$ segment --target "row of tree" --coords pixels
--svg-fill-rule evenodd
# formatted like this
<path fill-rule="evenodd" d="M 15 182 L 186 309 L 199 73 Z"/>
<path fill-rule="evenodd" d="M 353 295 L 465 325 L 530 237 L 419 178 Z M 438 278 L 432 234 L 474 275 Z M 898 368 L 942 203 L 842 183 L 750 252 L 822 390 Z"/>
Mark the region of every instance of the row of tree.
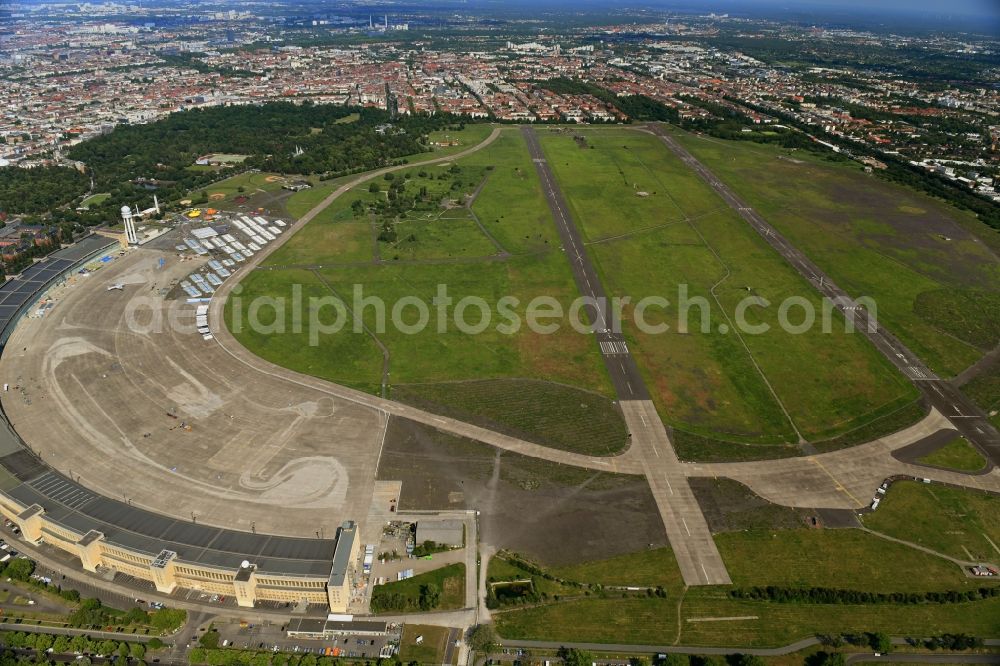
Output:
<path fill-rule="evenodd" d="M 984 600 L 1000 596 L 1000 586 L 979 588 L 965 591 L 951 590 L 947 591 L 882 593 L 866 591 L 816 587 L 806 588 L 774 586 L 758 586 L 749 588 L 741 588 L 730 591 L 729 596 L 735 599 L 771 601 L 782 603 L 847 604 L 895 604 L 910 605 L 930 603 L 945 604 Z"/>
<path fill-rule="evenodd" d="M 109 657 L 116 656 L 139 660 L 144 659 L 146 652 L 146 645 L 136 642 L 124 642 L 107 639 L 101 640 L 82 635 L 70 636 L 41 633 L 15 632 L 0 633 L 0 643 L 10 648 L 19 649 L 31 649 L 43 653 L 50 649 L 55 653 L 63 654 L 70 653 L 87 653 Z M 149 648 L 162 647 L 162 642 L 157 639 L 152 639 L 158 642 Z"/>

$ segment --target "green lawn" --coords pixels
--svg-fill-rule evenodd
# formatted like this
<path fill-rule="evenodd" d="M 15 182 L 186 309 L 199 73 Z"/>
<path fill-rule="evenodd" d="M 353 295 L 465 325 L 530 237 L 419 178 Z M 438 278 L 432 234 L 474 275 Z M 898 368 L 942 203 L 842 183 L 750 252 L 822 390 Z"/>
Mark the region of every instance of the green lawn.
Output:
<path fill-rule="evenodd" d="M 112 195 L 109 193 L 99 193 L 86 197 L 80 204 L 81 207 L 86 207 L 99 205 L 109 198 Z"/>
<path fill-rule="evenodd" d="M 982 584 L 966 577 L 956 564 L 909 547 L 888 541 L 856 529 L 799 529 L 785 530 L 753 530 L 715 535 L 715 539 L 734 584 L 741 587 L 776 585 L 803 587 L 829 587 L 884 592 L 912 592 L 972 589 Z"/>
<path fill-rule="evenodd" d="M 630 586 L 647 586 L 680 589 L 683 585 L 674 555 L 670 548 L 656 548 L 606 559 L 567 566 L 551 568 L 552 573 L 560 578 L 577 582 L 605 585 Z"/>
<path fill-rule="evenodd" d="M 577 581 L 610 585 L 662 585 L 667 592 L 667 599 L 627 596 L 606 590 L 604 599 L 597 595 L 530 608 L 493 612 L 500 633 L 506 638 L 617 643 L 764 646 L 782 645 L 818 633 L 884 631 L 893 635 L 927 635 L 962 631 L 982 636 L 1000 636 L 1000 599 L 958 604 L 894 605 L 815 604 L 736 600 L 729 596 L 730 586 L 684 588 L 669 548 L 635 553 L 602 561 L 552 569 L 552 574 Z M 722 534 L 714 537 L 736 586 L 817 586 L 883 592 L 970 590 L 984 583 L 966 578 L 957 566 L 946 560 L 854 530 L 815 530 L 802 528 L 783 530 L 755 530 Z M 690 621 L 708 618 L 746 618 L 721 621 Z M 491 574 L 502 571 L 490 565 Z"/>
<path fill-rule="evenodd" d="M 343 315 L 344 327 L 335 334 L 315 335 L 315 341 L 309 333 L 320 329 L 304 324 L 297 332 L 293 324 L 293 311 L 291 304 L 298 289 L 305 305 L 312 299 L 324 299 L 332 295 L 314 272 L 304 270 L 258 271 L 250 272 L 242 281 L 242 292 L 227 299 L 225 310 L 226 324 L 239 342 L 258 355 L 273 362 L 296 371 L 345 384 L 361 390 L 378 393 L 381 385 L 381 351 L 367 334 L 353 332 L 352 320 L 345 311 Z M 307 321 L 313 312 L 317 321 L 329 326 L 339 319 L 333 304 L 312 308 L 304 305 Z M 278 318 L 274 308 L 265 306 L 267 299 L 286 304 Z M 255 326 L 252 322 L 258 322 L 265 326 Z"/>
<path fill-rule="evenodd" d="M 438 411 L 459 410 L 472 420 L 486 419 L 498 428 L 555 446 L 608 452 L 620 449 L 625 435 L 620 416 L 607 399 L 614 394 L 598 348 L 591 336 L 574 331 L 564 318 L 555 334 L 533 333 L 526 324 L 526 305 L 538 296 L 553 297 L 566 312 L 578 294 L 566 257 L 547 242 L 555 232 L 525 145 L 517 131 L 509 131 L 490 147 L 456 163 L 404 169 L 390 181 L 377 177 L 373 193 L 368 182 L 348 191 L 269 257 L 265 266 L 281 270 L 255 270 L 244 279 L 241 303 L 248 305 L 261 296 L 290 298 L 298 288 L 307 300 L 303 312 L 309 317 L 308 297 L 338 294 L 351 306 L 356 285 L 364 296 L 383 299 L 388 325 L 375 335 L 389 350 L 392 392 L 412 402 L 435 403 Z M 369 334 L 352 332 L 355 316 L 345 310 L 345 328 L 310 340 L 309 325 L 295 333 L 290 305 L 285 311 L 283 332 L 252 331 L 246 326 L 235 335 L 250 350 L 278 364 L 369 392 L 380 391 L 383 363 L 381 348 Z M 473 206 L 482 216 L 495 215 L 507 201 L 515 216 L 492 228 L 498 240 L 515 253 L 509 260 L 488 259 L 497 250 L 463 208 L 440 209 L 436 202 L 444 197 L 460 202 L 483 184 Z M 396 223 L 397 240 L 376 242 L 383 264 L 375 264 L 375 237 L 384 221 L 380 216 L 390 183 L 403 181 L 405 193 L 426 198 Z M 465 296 L 480 296 L 491 307 L 490 324 L 482 333 L 463 333 L 453 322 L 457 303 Z M 428 327 L 415 334 L 393 326 L 392 306 L 414 296 L 431 307 Z M 292 213 L 305 212 L 337 187 L 328 183 L 293 196 L 286 205 Z M 438 331 L 437 309 L 431 303 L 443 284 L 453 300 L 443 333 Z M 519 323 L 515 331 L 499 326 L 510 320 L 496 308 L 500 298 L 508 296 Z M 462 386 L 445 383 L 491 379 L 505 382 L 477 385 L 493 391 L 463 392 Z M 379 331 L 377 309 L 368 306 L 360 316 L 371 331 Z M 396 311 L 405 324 L 416 322 L 417 308 L 409 306 Z M 319 320 L 329 324 L 337 319 L 333 305 L 321 309 Z M 473 325 L 481 319 L 476 306 L 465 310 L 465 320 Z M 509 380 L 544 380 L 556 383 L 536 389 L 533 383 L 510 384 Z M 411 233 L 420 251 L 404 248 Z M 271 322 L 274 313 L 264 307 L 261 319 Z M 228 303 L 226 321 L 234 321 L 233 303 Z M 545 228 L 533 237 L 529 228 Z M 535 217 L 524 219 L 524 211 L 533 211 Z M 526 403 L 527 394 L 541 399 Z"/>
<path fill-rule="evenodd" d="M 324 270 L 322 274 L 339 293 L 349 298 L 355 285 L 361 285 L 365 296 L 376 296 L 385 301 L 388 318 L 394 304 L 410 296 L 429 304 L 438 292 L 438 285 L 445 285 L 455 304 L 465 297 L 481 297 L 493 308 L 488 328 L 477 334 L 464 332 L 455 325 L 453 316 L 447 319 L 444 332 L 438 332 L 436 311 L 425 330 L 411 335 L 392 324 L 379 337 L 390 350 L 393 384 L 403 384 L 491 378 L 527 378 L 546 379 L 611 395 L 610 383 L 597 346 L 591 336 L 578 333 L 565 324 L 552 334 L 536 333 L 523 324 L 516 333 L 507 333 L 497 327 L 505 321 L 496 311 L 495 305 L 500 297 L 511 296 L 526 304 L 538 295 L 553 296 L 566 310 L 577 292 L 563 255 L 551 253 L 541 257 L 517 257 L 505 262 L 428 265 L 387 265 Z M 365 322 L 373 329 L 377 327 L 376 308 L 365 308 Z M 473 308 L 465 312 L 465 321 L 473 325 L 480 322 L 480 310 Z M 414 307 L 400 311 L 405 323 L 415 323 L 417 314 Z M 301 354 L 326 353 L 322 350 L 302 349 Z"/>
<path fill-rule="evenodd" d="M 529 440 L 555 448 L 593 455 L 611 455 L 622 451 L 627 443 L 627 429 L 615 402 L 604 395 L 546 381 L 506 379 L 422 384 L 395 384 L 391 396 L 397 400 Z"/>
<path fill-rule="evenodd" d="M 445 130 L 430 132 L 429 141 L 432 145 L 432 151 L 428 154 L 422 154 L 410 158 L 411 163 L 424 159 L 442 157 L 461 152 L 480 143 L 488 137 L 494 128 L 490 125 L 485 123 L 470 123 L 460 130 Z M 433 146 L 434 143 L 453 141 L 458 145 L 450 146 Z"/>
<path fill-rule="evenodd" d="M 372 595 L 372 609 L 374 613 L 415 612 L 421 610 L 419 602 L 424 586 L 433 586 L 439 594 L 438 603 L 425 610 L 451 610 L 463 608 L 465 604 L 465 564 L 456 563 L 401 581 L 395 581 L 374 587 Z M 395 596 L 404 606 L 400 608 L 392 606 L 392 600 Z"/>
<path fill-rule="evenodd" d="M 556 175 L 582 233 L 589 242 L 684 219 L 722 208 L 724 204 L 702 185 L 697 176 L 678 161 L 665 157 L 664 148 L 652 136 L 628 130 L 585 131 L 579 128 L 563 132 L 554 132 L 541 129 L 539 135 L 549 163 Z M 581 148 L 574 137 L 584 134 L 588 148 Z"/>
<path fill-rule="evenodd" d="M 504 131 L 488 150 L 479 152 L 462 159 L 462 165 L 490 167 L 486 185 L 471 207 L 480 220 L 506 251 L 516 254 L 557 248 L 559 244 L 558 235 L 552 221 L 535 169 L 520 132 L 512 128 Z"/>
<path fill-rule="evenodd" d="M 977 359 L 980 350 L 953 335 L 954 300 L 948 305 L 951 290 L 997 291 L 1000 287 L 1000 264 L 987 246 L 968 233 L 995 234 L 969 215 L 919 193 L 863 173 L 857 164 L 832 164 L 816 156 L 799 151 L 793 153 L 776 146 L 724 141 L 675 132 L 676 137 L 699 159 L 725 181 L 795 245 L 806 253 L 849 294 L 872 297 L 878 305 L 878 319 L 936 371 L 947 376 L 956 374 Z M 963 312 L 977 318 L 969 330 L 978 340 L 989 324 L 981 319 L 989 314 L 983 308 L 962 308 Z M 944 296 L 916 306 L 928 294 L 943 290 Z"/>
<path fill-rule="evenodd" d="M 406 663 L 416 662 L 422 664 L 441 664 L 445 656 L 450 629 L 445 627 L 412 624 L 406 623 L 403 628 L 403 632 L 400 644 L 399 658 Z M 419 645 L 416 641 L 418 637 L 423 637 Z"/>
<path fill-rule="evenodd" d="M 987 461 L 977 449 L 964 438 L 959 436 L 949 442 L 943 447 L 919 459 L 918 462 L 939 467 L 969 472 L 976 472 L 982 470 L 986 465 Z"/>
<path fill-rule="evenodd" d="M 456 304 L 464 296 L 479 296 L 494 304 L 500 295 L 512 295 L 526 303 L 539 294 L 551 295 L 567 307 L 576 292 L 564 257 L 553 253 L 542 257 L 519 257 L 509 261 L 472 264 L 363 266 L 321 270 L 320 274 L 302 270 L 254 271 L 244 279 L 239 302 L 242 306 L 244 326 L 233 334 L 251 351 L 280 365 L 363 390 L 378 391 L 382 369 L 381 350 L 366 333 L 354 333 L 354 315 L 344 315 L 344 327 L 337 332 L 316 336 L 315 345 L 310 340 L 310 330 L 320 330 L 305 324 L 297 334 L 293 325 L 293 307 L 285 307 L 282 330 L 252 329 L 249 307 L 260 296 L 279 297 L 290 303 L 297 283 L 305 300 L 304 319 L 309 318 L 308 298 L 333 295 L 320 280 L 320 275 L 351 307 L 355 284 L 363 296 L 383 299 L 387 324 L 378 338 L 389 348 L 393 383 L 406 384 L 490 378 L 530 378 L 550 380 L 611 395 L 610 382 L 593 338 L 563 326 L 554 334 L 533 333 L 526 325 L 511 335 L 496 328 L 505 321 L 494 310 L 489 328 L 478 334 L 463 333 L 449 317 L 444 333 L 438 333 L 435 309 L 431 305 L 439 284 L 445 284 Z M 392 308 L 405 297 L 416 297 L 427 304 L 433 317 L 422 331 L 412 335 L 392 324 Z M 375 306 L 364 308 L 364 323 L 376 331 L 378 315 Z M 337 320 L 333 305 L 320 310 L 318 320 L 328 325 Z M 408 307 L 399 311 L 401 323 L 414 324 L 416 308 Z M 274 320 L 273 309 L 261 307 L 257 319 L 268 325 Z M 479 311 L 472 309 L 464 315 L 470 324 L 479 323 Z M 235 301 L 227 301 L 227 322 L 233 322 Z"/>
<path fill-rule="evenodd" d="M 981 492 L 907 481 L 893 484 L 877 510 L 864 517 L 864 524 L 873 530 L 930 548 L 938 552 L 963 560 L 1000 562 L 1000 552 L 995 544 L 1000 544 L 1000 497 Z"/>
<path fill-rule="evenodd" d="M 210 195 L 214 193 L 224 193 L 228 197 L 236 194 L 241 186 L 245 189 L 244 193 L 248 196 L 258 190 L 270 191 L 279 190 L 287 177 L 276 174 L 256 172 L 244 172 L 203 188 Z"/>
<path fill-rule="evenodd" d="M 1000 599 L 958 604 L 928 605 L 814 605 L 730 600 L 723 591 L 712 592 L 710 588 L 690 588 L 681 601 L 679 595 L 668 598 L 588 598 L 521 610 L 494 612 L 493 617 L 501 636 L 511 639 L 668 645 L 676 642 L 685 645 L 752 647 L 779 646 L 818 634 L 858 633 L 883 631 L 892 635 L 937 635 L 948 632 L 990 637 L 1000 637 Z M 739 620 L 688 622 L 707 618 L 748 618 Z M 678 622 L 678 601 L 682 613 Z"/>
<path fill-rule="evenodd" d="M 822 439 L 862 425 L 911 401 L 917 393 L 859 334 L 845 333 L 843 320 L 835 313 L 826 332 L 819 323 L 804 334 L 787 333 L 779 328 L 778 305 L 788 297 L 803 299 L 819 314 L 823 308 L 813 286 L 802 279 L 703 183 L 653 136 L 628 130 L 589 132 L 579 130 L 572 133 L 542 133 L 543 147 L 578 221 L 591 243 L 589 248 L 609 293 L 638 300 L 650 296 L 666 297 L 672 305 L 647 311 L 646 320 L 669 325 L 666 333 L 645 333 L 631 325 L 626 333 L 662 416 L 671 424 L 700 435 L 745 442 L 773 444 L 798 441 L 792 422 L 807 439 Z M 771 306 L 746 309 L 748 324 L 769 326 L 768 333 L 738 336 L 731 332 L 739 303 L 749 295 L 769 300 Z M 688 315 L 689 331 L 681 330 L 681 288 L 692 303 L 697 298 L 708 307 L 693 305 Z M 586 136 L 586 149 L 572 137 L 579 134 Z"/>

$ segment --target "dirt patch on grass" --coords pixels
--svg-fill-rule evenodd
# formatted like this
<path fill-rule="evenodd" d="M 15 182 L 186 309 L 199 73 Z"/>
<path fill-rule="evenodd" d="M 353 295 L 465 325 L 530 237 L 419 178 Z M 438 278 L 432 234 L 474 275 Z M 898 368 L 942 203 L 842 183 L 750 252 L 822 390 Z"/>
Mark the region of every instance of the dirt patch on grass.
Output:
<path fill-rule="evenodd" d="M 652 496 L 643 477 L 589 471 L 513 454 L 464 438 L 456 437 L 404 419 L 391 418 L 378 470 L 378 479 L 403 481 L 399 509 L 475 509 L 481 511 L 481 539 L 485 544 L 522 553 L 532 559 L 551 566 L 578 563 L 666 545 L 665 534 Z"/>
<path fill-rule="evenodd" d="M 214 201 L 218 201 L 226 198 L 226 193 L 216 192 L 209 195 L 209 200 Z"/>
<path fill-rule="evenodd" d="M 271 183 L 283 181 L 285 180 L 284 177 L 273 175 L 268 175 L 270 176 L 266 176 L 265 181 Z"/>

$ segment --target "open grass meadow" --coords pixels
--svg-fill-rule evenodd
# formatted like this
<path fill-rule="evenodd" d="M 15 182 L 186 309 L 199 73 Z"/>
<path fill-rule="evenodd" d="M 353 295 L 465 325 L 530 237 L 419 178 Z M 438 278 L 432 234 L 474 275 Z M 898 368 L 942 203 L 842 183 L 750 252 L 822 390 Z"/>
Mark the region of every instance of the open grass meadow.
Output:
<path fill-rule="evenodd" d="M 958 436 L 943 447 L 919 459 L 918 462 L 929 465 L 966 472 L 977 472 L 985 468 L 987 462 L 983 455 L 970 443 L 965 438 Z"/>
<path fill-rule="evenodd" d="M 627 428 L 615 402 L 605 395 L 547 381 L 519 379 L 501 379 L 394 385 L 390 398 L 554 448 L 594 455 L 612 455 L 621 452 L 627 445 Z"/>
<path fill-rule="evenodd" d="M 490 134 L 494 128 L 490 125 L 485 123 L 464 124 L 464 128 L 435 131 L 430 133 L 428 139 L 431 149 L 429 153 L 422 153 L 410 158 L 411 162 L 446 156 L 464 151 L 484 141 Z"/>
<path fill-rule="evenodd" d="M 665 645 L 672 644 L 745 647 L 776 647 L 819 634 L 857 633 L 882 631 L 891 635 L 939 635 L 943 633 L 964 633 L 986 637 L 996 637 L 1000 614 L 1000 599 L 955 604 L 901 605 L 800 604 L 731 600 L 722 589 L 713 593 L 710 588 L 691 588 L 684 594 L 671 595 L 666 599 L 639 597 L 586 598 L 527 609 L 494 612 L 493 619 L 501 636 L 509 639 Z"/>
<path fill-rule="evenodd" d="M 856 529 L 814 529 L 798 528 L 785 530 L 752 530 L 719 534 L 715 539 L 735 586 L 742 587 L 777 585 L 808 588 L 823 587 L 884 592 L 919 592 L 975 589 L 982 583 L 966 577 L 958 566 L 946 560 Z"/>
<path fill-rule="evenodd" d="M 237 339 L 253 352 L 279 365 L 369 392 L 379 392 L 384 357 L 376 339 L 388 348 L 392 384 L 428 383 L 489 378 L 530 378 L 554 381 L 595 391 L 604 396 L 614 395 L 598 349 L 591 336 L 580 334 L 565 325 L 552 335 L 534 333 L 525 326 L 511 335 L 496 328 L 505 321 L 494 310 L 489 328 L 477 335 L 462 332 L 451 321 L 443 333 L 438 333 L 436 310 L 431 304 L 439 284 L 446 284 L 455 303 L 465 296 L 479 296 L 494 304 L 501 295 L 513 295 L 526 303 L 539 294 L 551 295 L 568 306 L 576 291 L 563 256 L 552 253 L 541 258 L 523 257 L 508 261 L 471 264 L 414 264 L 354 266 L 318 271 L 284 269 L 254 271 L 244 279 L 242 295 L 227 302 L 227 322 Z M 378 311 L 374 305 L 357 314 L 353 309 L 355 284 L 364 297 L 379 297 L 385 304 L 385 318 L 391 322 L 393 306 L 404 298 L 417 298 L 427 304 L 434 317 L 421 332 L 412 334 L 386 324 L 384 333 L 378 333 Z M 347 305 L 341 314 L 330 304 L 315 312 L 316 320 L 330 327 L 340 318 L 343 327 L 336 332 L 318 334 L 313 342 L 307 323 L 297 333 L 293 324 L 294 309 L 289 304 L 281 313 L 280 326 L 273 307 L 261 306 L 255 312 L 248 306 L 262 295 L 293 302 L 296 288 L 301 290 L 303 320 L 308 323 L 311 313 L 308 298 L 335 296 Z M 406 324 L 416 323 L 415 307 L 399 309 L 399 320 Z M 470 325 L 479 323 L 479 309 L 470 309 L 465 316 Z M 255 330 L 248 325 L 253 314 L 267 328 Z M 375 334 L 355 332 L 356 318 Z M 240 330 L 233 329 L 237 312 L 242 313 Z"/>
<path fill-rule="evenodd" d="M 248 171 L 206 186 L 200 190 L 206 192 L 209 198 L 207 206 L 217 208 L 224 208 L 233 203 L 234 199 L 242 195 L 248 197 L 260 192 L 270 192 L 279 190 L 288 177 L 276 174 Z"/>
<path fill-rule="evenodd" d="M 521 378 L 545 379 L 612 395 L 610 383 L 597 346 L 591 336 L 578 333 L 568 326 L 562 326 L 553 334 L 536 333 L 523 326 L 513 334 L 497 328 L 506 321 L 494 309 L 484 330 L 477 334 L 463 332 L 448 318 L 443 332 L 438 332 L 436 311 L 425 330 L 412 334 L 390 325 L 378 337 L 389 350 L 393 385 L 476 379 Z M 338 293 L 348 299 L 355 285 L 362 285 L 364 296 L 377 296 L 388 304 L 387 311 L 404 298 L 416 298 L 430 305 L 439 285 L 447 285 L 448 293 L 455 303 L 448 311 L 453 314 L 462 297 L 477 296 L 494 305 L 502 296 L 512 296 L 525 304 L 538 295 L 552 296 L 567 309 L 577 292 L 563 255 L 550 253 L 540 257 L 514 257 L 508 261 L 446 264 L 391 264 L 323 270 L 321 274 Z M 365 308 L 363 321 L 374 331 L 379 327 L 375 308 Z M 415 307 L 400 310 L 400 320 L 407 324 L 417 323 Z M 464 315 L 468 324 L 481 324 L 479 308 L 471 308 Z M 302 350 L 304 354 L 313 354 L 315 350 Z"/>
<path fill-rule="evenodd" d="M 97 206 L 112 196 L 110 193 L 96 193 L 85 198 L 80 204 L 81 207 Z"/>
<path fill-rule="evenodd" d="M 968 230 L 984 235 L 995 234 L 968 214 L 916 192 L 864 173 L 856 163 L 832 163 L 812 154 L 748 142 L 729 142 L 676 131 L 676 136 L 697 157 L 854 297 L 869 296 L 877 302 L 879 320 L 937 372 L 946 376 L 954 376 L 977 359 L 983 350 L 976 344 L 995 337 L 995 322 L 987 321 L 992 315 L 988 307 L 1000 289 L 1000 261 L 987 243 L 982 242 Z"/>
<path fill-rule="evenodd" d="M 570 128 L 564 129 L 539 130 L 539 137 L 549 163 L 556 175 L 576 221 L 586 241 L 591 242 L 677 221 L 723 208 L 725 204 L 701 184 L 697 176 L 678 161 L 665 157 L 662 145 L 649 134 L 623 129 L 589 131 Z"/>
<path fill-rule="evenodd" d="M 382 352 L 366 332 L 354 332 L 351 319 L 345 314 L 346 325 L 335 335 L 317 336 L 317 344 L 313 345 L 307 325 L 296 330 L 293 324 L 293 309 L 289 306 L 279 309 L 265 303 L 283 301 L 290 304 L 298 291 L 304 301 L 303 313 L 306 321 L 312 312 L 307 305 L 310 298 L 322 299 L 330 296 L 330 291 L 315 272 L 305 270 L 257 271 L 248 274 L 242 281 L 242 292 L 227 299 L 225 310 L 226 325 L 240 343 L 261 357 L 284 367 L 372 393 L 380 392 L 382 369 Z M 335 307 L 327 306 L 315 310 L 316 320 L 330 326 L 339 319 Z M 263 304 L 256 308 L 250 306 L 254 301 Z M 252 321 L 259 322 L 263 327 L 251 326 Z"/>
<path fill-rule="evenodd" d="M 488 168 L 487 182 L 472 204 L 472 209 L 486 229 L 496 238 L 505 251 L 515 254 L 552 250 L 559 247 L 558 235 L 550 215 L 541 185 L 521 134 L 516 128 L 507 128 L 488 149 L 463 158 L 459 164 L 471 168 Z"/>
<path fill-rule="evenodd" d="M 1000 497 L 976 491 L 959 489 L 939 485 L 904 481 L 892 485 L 877 511 L 865 516 L 863 520 L 866 527 L 893 537 L 917 544 L 961 560 L 999 562 L 1000 556 Z"/>
<path fill-rule="evenodd" d="M 801 528 L 781 530 L 752 530 L 715 536 L 734 581 L 734 586 L 684 588 L 669 548 L 644 551 L 601 561 L 551 569 L 553 575 L 578 582 L 625 586 L 662 585 L 668 594 L 665 599 L 611 590 L 583 595 L 530 608 L 493 611 L 499 633 L 505 638 L 620 643 L 753 646 L 760 647 L 783 645 L 811 635 L 879 631 L 899 635 L 965 632 L 984 637 L 1000 636 L 1000 599 L 954 604 L 890 605 L 786 603 L 733 599 L 729 590 L 754 586 L 821 587 L 888 592 L 918 592 L 973 589 L 985 583 L 966 578 L 954 563 L 856 530 L 819 530 Z"/>
<path fill-rule="evenodd" d="M 651 135 L 631 130 L 543 133 L 544 150 L 579 222 L 590 240 L 589 247 L 610 294 L 631 297 L 634 302 L 648 296 L 663 296 L 672 303 L 645 318 L 671 327 L 666 333 L 645 333 L 630 325 L 626 331 L 664 420 L 677 428 L 725 440 L 771 444 L 829 437 L 871 421 L 913 400 L 917 392 L 859 335 L 844 332 L 844 321 L 834 312 L 828 333 L 818 325 L 803 334 L 786 333 L 779 325 L 778 304 L 792 296 L 806 299 L 819 314 L 823 305 L 811 285 L 801 278 L 704 184 Z M 753 306 L 746 311 L 748 324 L 769 326 L 767 333 L 735 335 L 735 308 L 748 295 L 768 300 L 771 307 Z M 689 331 L 681 330 L 681 288 L 692 303 L 695 298 L 708 306 L 693 305 L 688 314 Z"/>
<path fill-rule="evenodd" d="M 551 568 L 551 573 L 565 580 L 611 586 L 643 586 L 662 587 L 668 589 L 681 589 L 683 584 L 674 554 L 670 548 L 654 548 L 607 559 Z"/>

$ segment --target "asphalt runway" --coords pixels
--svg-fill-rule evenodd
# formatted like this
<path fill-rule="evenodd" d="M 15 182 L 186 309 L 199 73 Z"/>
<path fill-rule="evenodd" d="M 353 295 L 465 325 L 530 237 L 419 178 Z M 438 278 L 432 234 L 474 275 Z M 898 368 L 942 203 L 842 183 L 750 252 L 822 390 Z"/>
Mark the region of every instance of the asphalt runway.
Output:
<path fill-rule="evenodd" d="M 534 129 L 530 127 L 521 128 L 540 179 L 580 294 L 592 300 L 587 312 L 595 326 L 595 334 L 629 430 L 631 451 L 640 458 L 643 471 L 654 497 L 683 578 L 687 585 L 730 584 L 730 578 L 701 509 L 687 479 L 635 362 L 621 333 L 620 322 L 613 322 L 608 312 L 608 301 L 596 271 L 585 251 L 582 239 L 543 152 Z"/>
<path fill-rule="evenodd" d="M 853 319 L 856 329 L 868 338 L 875 347 L 921 391 L 926 401 L 940 412 L 967 439 L 981 449 L 993 465 L 1000 465 L 1000 434 L 981 410 L 949 382 L 938 377 L 910 350 L 888 331 L 869 319 L 869 313 L 836 284 L 808 258 L 790 243 L 705 166 L 658 125 L 651 125 L 650 129 L 690 168 L 709 184 L 718 195 L 763 237 L 768 244 L 775 250 L 825 297 L 830 299 L 846 318 Z"/>
<path fill-rule="evenodd" d="M 622 400 L 649 400 L 650 396 L 637 366 L 629 352 L 627 344 L 621 332 L 620 325 L 609 311 L 609 302 L 598 275 L 585 251 L 584 242 L 570 215 L 569 209 L 545 157 L 533 128 L 523 127 L 522 132 L 539 176 L 547 202 L 552 212 L 563 247 L 569 261 L 580 294 L 592 301 L 584 309 L 593 324 L 604 362 L 611 378 L 617 395 Z"/>

